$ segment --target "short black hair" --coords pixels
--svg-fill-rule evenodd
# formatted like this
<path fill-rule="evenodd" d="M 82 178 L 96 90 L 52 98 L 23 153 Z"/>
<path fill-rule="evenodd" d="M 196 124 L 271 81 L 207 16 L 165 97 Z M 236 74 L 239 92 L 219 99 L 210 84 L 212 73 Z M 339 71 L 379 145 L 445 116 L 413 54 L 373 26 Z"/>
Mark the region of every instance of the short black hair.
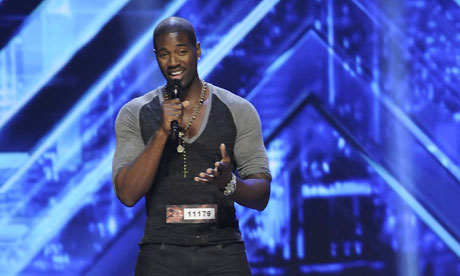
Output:
<path fill-rule="evenodd" d="M 187 19 L 180 17 L 168 17 L 160 22 L 156 27 L 153 34 L 153 46 L 154 50 L 156 49 L 155 38 L 165 34 L 176 32 L 182 32 L 186 34 L 190 42 L 195 47 L 197 42 L 194 28 L 192 24 Z"/>

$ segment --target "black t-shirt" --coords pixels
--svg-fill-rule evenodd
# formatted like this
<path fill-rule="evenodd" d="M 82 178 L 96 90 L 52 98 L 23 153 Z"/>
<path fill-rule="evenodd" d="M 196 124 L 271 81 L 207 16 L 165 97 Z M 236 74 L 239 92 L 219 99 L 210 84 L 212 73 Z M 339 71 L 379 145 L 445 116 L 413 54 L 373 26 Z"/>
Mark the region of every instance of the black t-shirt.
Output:
<path fill-rule="evenodd" d="M 155 181 L 145 197 L 147 214 L 143 243 L 167 243 L 183 245 L 198 245 L 242 241 L 235 212 L 234 203 L 230 198 L 223 195 L 222 191 L 212 185 L 195 182 L 193 178 L 208 168 L 214 167 L 214 163 L 221 160 L 220 144 L 224 143 L 232 160 L 232 170 L 237 170 L 240 177 L 244 178 L 252 174 L 259 173 L 270 174 L 268 167 L 268 162 L 261 135 L 260 121 L 254 108 L 249 102 L 221 88 L 208 84 L 211 103 L 207 105 L 206 113 L 199 131 L 195 137 L 185 139 L 187 174 L 184 179 L 184 155 L 176 151 L 177 141 L 168 140 L 165 146 Z M 139 98 L 134 99 L 121 109 L 116 122 L 117 146 L 113 163 L 113 178 L 120 168 L 130 162 L 141 153 L 149 139 L 161 125 L 161 116 L 162 88 L 159 88 Z M 216 207 L 216 222 L 190 223 L 166 223 L 167 207 L 173 205 L 201 205 L 214 203 Z"/>

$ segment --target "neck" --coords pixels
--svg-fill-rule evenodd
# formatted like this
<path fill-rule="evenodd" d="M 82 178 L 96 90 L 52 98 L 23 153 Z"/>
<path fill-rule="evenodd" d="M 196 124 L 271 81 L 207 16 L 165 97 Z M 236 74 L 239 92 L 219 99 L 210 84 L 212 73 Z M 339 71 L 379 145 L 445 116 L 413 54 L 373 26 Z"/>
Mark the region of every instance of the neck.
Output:
<path fill-rule="evenodd" d="M 186 88 L 185 86 L 181 94 L 181 101 L 185 101 L 185 100 L 189 101 L 193 101 L 197 100 L 200 96 L 202 87 L 202 84 L 200 79 L 197 75 L 191 82 Z"/>

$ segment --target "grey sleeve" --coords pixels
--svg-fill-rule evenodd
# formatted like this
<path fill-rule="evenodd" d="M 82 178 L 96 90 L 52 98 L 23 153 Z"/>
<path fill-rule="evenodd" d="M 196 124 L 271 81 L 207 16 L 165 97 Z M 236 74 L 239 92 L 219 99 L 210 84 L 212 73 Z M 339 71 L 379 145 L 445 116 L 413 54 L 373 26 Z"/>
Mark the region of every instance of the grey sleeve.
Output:
<path fill-rule="evenodd" d="M 237 132 L 236 143 L 235 141 L 234 152 L 239 176 L 244 179 L 253 174 L 264 174 L 271 177 L 266 149 L 263 142 L 260 119 L 256 110 L 252 104 L 244 100 L 244 104 L 240 105 L 238 109 L 233 115 L 236 123 Z"/>
<path fill-rule="evenodd" d="M 145 148 L 141 135 L 139 123 L 137 117 L 127 104 L 120 111 L 117 116 L 115 124 L 116 146 L 112 166 L 112 178 L 114 184 L 115 182 L 115 177 L 120 169 L 137 158 Z"/>

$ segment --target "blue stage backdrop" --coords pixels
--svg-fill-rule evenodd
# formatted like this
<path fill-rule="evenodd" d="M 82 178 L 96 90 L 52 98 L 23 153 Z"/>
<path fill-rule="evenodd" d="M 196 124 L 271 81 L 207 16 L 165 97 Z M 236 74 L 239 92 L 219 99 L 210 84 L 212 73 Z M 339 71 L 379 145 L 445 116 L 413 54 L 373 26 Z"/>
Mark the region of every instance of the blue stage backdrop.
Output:
<path fill-rule="evenodd" d="M 259 212 L 236 206 L 253 275 L 445 276 L 460 275 L 460 71 L 460 1 L 456 0 L 268 0 L 258 1 L 176 0 L 172 1 L 122 0 L 54 0 L 32 1 L 0 0 L 0 275 L 132 275 L 145 219 L 143 200 L 131 208 L 123 207 L 112 190 L 111 165 L 114 148 L 114 121 L 120 107 L 131 99 L 164 84 L 152 51 L 152 30 L 161 19 L 173 15 L 185 16 L 195 25 L 203 56 L 199 63 L 200 76 L 251 101 L 260 114 L 273 177 L 271 196 L 266 210 Z"/>

